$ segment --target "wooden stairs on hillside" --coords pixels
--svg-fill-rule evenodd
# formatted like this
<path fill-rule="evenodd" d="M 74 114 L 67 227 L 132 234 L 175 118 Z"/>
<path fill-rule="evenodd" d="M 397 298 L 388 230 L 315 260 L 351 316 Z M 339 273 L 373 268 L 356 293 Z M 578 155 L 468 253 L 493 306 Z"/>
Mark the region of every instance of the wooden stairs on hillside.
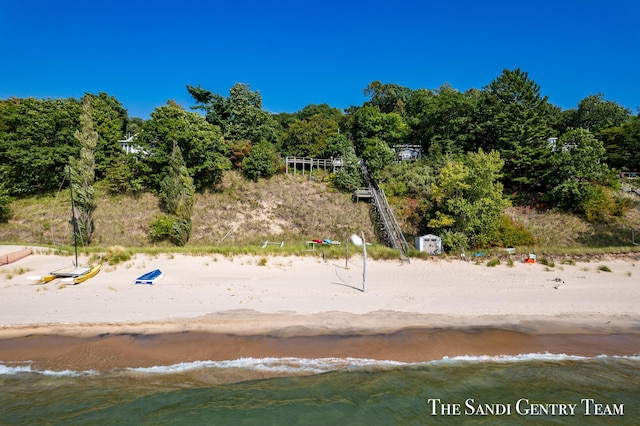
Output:
<path fill-rule="evenodd" d="M 366 167 L 362 161 L 360 161 L 361 170 L 364 178 L 368 185 L 368 188 L 364 190 L 357 190 L 354 194 L 357 199 L 370 200 L 375 208 L 378 217 L 381 233 L 383 237 L 387 242 L 389 246 L 399 250 L 402 261 L 410 261 L 406 256 L 408 249 L 408 244 L 391 208 L 384 192 L 375 182 L 370 176 Z"/>

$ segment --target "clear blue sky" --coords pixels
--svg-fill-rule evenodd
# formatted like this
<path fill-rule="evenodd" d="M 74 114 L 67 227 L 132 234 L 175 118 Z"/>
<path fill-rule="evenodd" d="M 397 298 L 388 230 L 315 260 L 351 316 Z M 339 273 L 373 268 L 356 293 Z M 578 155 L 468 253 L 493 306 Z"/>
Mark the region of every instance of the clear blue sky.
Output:
<path fill-rule="evenodd" d="M 264 108 L 273 112 L 294 112 L 310 104 L 328 103 L 332 107 L 343 108 L 364 103 L 363 89 L 374 80 L 415 88 L 436 88 L 446 83 L 461 91 L 485 87 L 506 68 L 526 71 L 552 103 L 564 109 L 576 108 L 579 101 L 590 94 L 604 93 L 606 99 L 618 102 L 636 113 L 640 103 L 640 0 L 481 1 L 477 0 L 410 1 L 344 0 L 303 1 L 203 0 L 142 1 L 138 0 L 0 0 L 0 98 L 17 97 L 57 98 L 62 97 L 80 98 L 85 93 L 105 92 L 120 100 L 131 116 L 147 119 L 153 110 L 171 98 L 187 108 L 194 105 L 184 85 L 198 85 L 227 97 L 234 82 L 246 83 L 262 94 Z"/>

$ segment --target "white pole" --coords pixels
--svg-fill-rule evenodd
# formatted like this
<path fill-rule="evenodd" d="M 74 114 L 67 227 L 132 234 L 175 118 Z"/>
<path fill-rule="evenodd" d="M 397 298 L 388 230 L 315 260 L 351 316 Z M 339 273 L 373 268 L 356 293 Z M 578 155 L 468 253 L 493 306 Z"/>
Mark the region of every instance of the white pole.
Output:
<path fill-rule="evenodd" d="M 365 232 L 361 231 L 362 238 L 363 252 L 363 292 L 367 291 L 366 290 L 366 281 L 367 283 L 366 270 L 367 259 L 366 250 L 366 243 L 364 233 Z"/>
<path fill-rule="evenodd" d="M 349 245 L 349 238 L 347 238 L 346 241 L 346 245 L 345 262 L 345 269 L 348 269 L 348 263 L 349 251 L 348 253 Z"/>

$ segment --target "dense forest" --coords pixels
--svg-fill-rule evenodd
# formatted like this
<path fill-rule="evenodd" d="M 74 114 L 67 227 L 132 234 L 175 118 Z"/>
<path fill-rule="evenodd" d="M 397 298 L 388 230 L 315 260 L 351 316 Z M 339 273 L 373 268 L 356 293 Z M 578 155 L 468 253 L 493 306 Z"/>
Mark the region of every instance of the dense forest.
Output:
<path fill-rule="evenodd" d="M 343 169 L 326 177 L 330 186 L 348 192 L 363 186 L 358 161 L 363 160 L 373 177 L 377 180 L 412 233 L 434 233 L 442 236 L 445 248 L 527 245 L 534 242 L 526 230 L 504 214 L 505 207 L 518 205 L 571 212 L 593 222 L 605 222 L 623 214 L 631 206 L 630 199 L 618 196 L 620 172 L 637 171 L 640 165 L 640 116 L 597 93 L 582 99 L 575 109 L 564 110 L 552 105 L 525 71 L 508 69 L 483 88 L 461 92 L 447 85 L 434 89 L 416 89 L 373 81 L 363 91 L 365 102 L 342 111 L 325 104 L 311 104 L 294 113 L 271 113 L 263 109 L 261 95 L 246 84 L 235 84 L 225 96 L 198 86 L 185 85 L 196 105 L 188 109 L 171 101 L 155 109 L 148 120 L 131 117 L 117 99 L 105 93 L 87 94 L 81 99 L 0 99 L 0 221 L 10 220 L 12 199 L 57 191 L 68 165 L 74 170 L 72 180 L 84 218 L 79 223 L 86 242 L 91 240 L 92 185 L 99 184 L 111 192 L 137 194 L 149 191 L 159 195 L 165 214 L 150 224 L 150 237 L 182 245 L 188 242 L 194 192 L 216 188 L 227 170 L 235 169 L 251 180 L 268 178 L 283 171 L 283 156 L 343 158 Z M 125 152 L 119 142 L 131 135 L 134 152 Z"/>

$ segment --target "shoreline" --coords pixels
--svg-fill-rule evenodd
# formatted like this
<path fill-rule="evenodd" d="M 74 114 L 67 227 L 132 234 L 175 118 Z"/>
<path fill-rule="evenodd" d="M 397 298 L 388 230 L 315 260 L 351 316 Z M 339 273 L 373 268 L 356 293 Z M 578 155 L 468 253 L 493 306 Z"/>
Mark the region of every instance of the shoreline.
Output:
<path fill-rule="evenodd" d="M 363 259 L 353 255 L 349 261 L 296 256 L 141 255 L 116 266 L 104 265 L 100 273 L 82 284 L 69 286 L 55 281 L 42 285 L 30 285 L 25 278 L 71 264 L 71 257 L 36 253 L 0 268 L 0 361 L 35 361 L 57 368 L 104 366 L 120 368 L 135 364 L 184 362 L 195 354 L 218 359 L 223 356 L 327 356 L 426 361 L 448 356 L 518 354 L 540 352 L 636 355 L 640 344 L 640 266 L 635 259 L 604 259 L 552 266 L 518 263 L 486 267 L 486 259 L 476 262 L 448 259 L 413 260 L 410 264 L 395 261 L 369 260 L 367 267 L 367 289 L 363 291 Z M 152 269 L 161 269 L 166 278 L 153 285 L 134 285 L 135 278 Z M 64 357 L 60 352 L 71 341 L 76 342 Z M 107 358 L 95 354 L 107 348 Z"/>
<path fill-rule="evenodd" d="M 507 322 L 505 318 L 454 318 L 381 312 L 359 315 L 331 312 L 322 314 L 300 315 L 263 314 L 255 312 L 235 311 L 178 321 L 132 324 L 55 324 L 7 328 L 0 329 L 0 364 L 7 366 L 29 366 L 34 370 L 65 371 L 100 371 L 163 366 L 206 361 L 229 361 L 244 358 L 262 359 L 267 358 L 352 358 L 409 363 L 431 362 L 446 358 L 484 356 L 516 356 L 532 354 L 549 354 L 586 357 L 607 356 L 638 356 L 640 352 L 640 319 L 625 317 L 605 321 L 601 318 L 519 318 L 517 322 Z M 380 319 L 387 319 L 386 325 L 380 326 Z"/>
<path fill-rule="evenodd" d="M 210 361 L 230 361 L 249 358 L 254 359 L 292 358 L 305 359 L 360 359 L 406 363 L 421 363 L 459 357 L 492 357 L 561 355 L 584 357 L 615 356 L 639 356 L 640 333 L 588 333 L 574 334 L 568 333 L 538 334 L 487 327 L 453 328 L 408 328 L 388 333 L 356 334 L 275 335 L 269 334 L 242 335 L 196 331 L 164 332 L 153 334 L 109 333 L 90 336 L 41 334 L 0 339 L 0 364 L 8 367 L 27 366 L 33 371 L 108 371 L 136 368 L 158 367 Z"/>

